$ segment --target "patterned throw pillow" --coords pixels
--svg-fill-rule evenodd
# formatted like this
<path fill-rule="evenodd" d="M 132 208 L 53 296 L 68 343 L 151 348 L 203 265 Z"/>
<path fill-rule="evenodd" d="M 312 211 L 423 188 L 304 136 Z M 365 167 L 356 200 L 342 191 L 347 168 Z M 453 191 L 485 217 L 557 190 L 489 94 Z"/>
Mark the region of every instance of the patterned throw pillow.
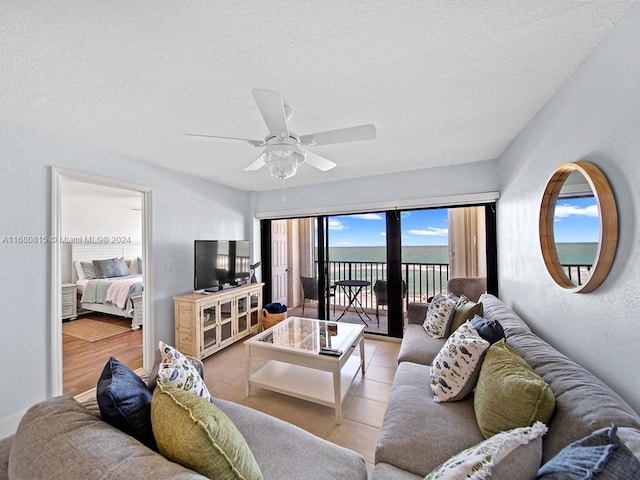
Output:
<path fill-rule="evenodd" d="M 151 420 L 153 431 L 160 453 L 165 457 L 210 478 L 221 480 L 262 480 L 263 476 L 252 452 L 243 435 L 225 413 L 215 405 L 178 388 L 166 387 L 160 379 L 154 392 L 151 405 Z"/>
<path fill-rule="evenodd" d="M 479 374 L 483 356 L 490 344 L 480 336 L 470 322 L 466 322 L 450 336 L 435 358 L 430 369 L 430 383 L 435 402 L 446 402 L 459 400 L 463 398 L 473 390 Z"/>
<path fill-rule="evenodd" d="M 520 447 L 526 445 L 547 433 L 547 426 L 540 422 L 536 422 L 532 427 L 524 427 L 502 432 L 457 454 L 439 466 L 426 476 L 424 480 L 465 479 L 478 480 L 493 477 L 492 472 L 495 467 L 515 450 Z M 540 457 L 537 457 L 537 462 L 532 462 L 528 478 L 535 478 L 537 466 Z M 541 451 L 541 442 L 539 446 Z"/>
<path fill-rule="evenodd" d="M 428 305 L 426 317 L 423 326 L 426 332 L 434 338 L 444 338 L 448 332 L 450 323 L 453 317 L 455 307 L 457 302 L 443 294 L 436 294 Z"/>
<path fill-rule="evenodd" d="M 161 341 L 159 341 L 159 348 L 162 360 L 158 369 L 158 379 L 162 381 L 165 386 L 176 387 L 193 393 L 208 400 L 213 401 L 203 379 L 194 365 L 181 352 Z"/>

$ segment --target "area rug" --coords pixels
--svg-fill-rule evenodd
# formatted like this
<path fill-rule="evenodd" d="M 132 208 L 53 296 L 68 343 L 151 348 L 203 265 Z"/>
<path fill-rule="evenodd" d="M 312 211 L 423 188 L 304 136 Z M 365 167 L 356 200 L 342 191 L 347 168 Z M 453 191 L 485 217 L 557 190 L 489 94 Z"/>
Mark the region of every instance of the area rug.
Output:
<path fill-rule="evenodd" d="M 89 342 L 94 342 L 130 331 L 129 327 L 123 326 L 86 318 L 79 319 L 63 323 L 62 328 L 62 333 Z"/>

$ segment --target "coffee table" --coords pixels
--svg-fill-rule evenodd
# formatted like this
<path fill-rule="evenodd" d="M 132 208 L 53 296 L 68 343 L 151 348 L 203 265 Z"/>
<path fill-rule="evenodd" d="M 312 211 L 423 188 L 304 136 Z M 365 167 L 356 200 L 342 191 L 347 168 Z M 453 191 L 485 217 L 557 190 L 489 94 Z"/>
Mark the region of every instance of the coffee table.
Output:
<path fill-rule="evenodd" d="M 246 379 L 246 395 L 251 396 L 251 387 L 255 386 L 334 408 L 337 423 L 340 424 L 342 419 L 342 403 L 350 386 L 359 370 L 365 374 L 364 349 L 364 326 L 324 321 L 297 317 L 290 317 L 285 320 L 245 341 Z M 252 360 L 255 356 L 270 360 L 254 372 L 252 370 Z M 319 353 L 322 346 L 343 351 L 338 357 Z M 360 356 L 351 356 L 358 345 L 360 345 Z"/>

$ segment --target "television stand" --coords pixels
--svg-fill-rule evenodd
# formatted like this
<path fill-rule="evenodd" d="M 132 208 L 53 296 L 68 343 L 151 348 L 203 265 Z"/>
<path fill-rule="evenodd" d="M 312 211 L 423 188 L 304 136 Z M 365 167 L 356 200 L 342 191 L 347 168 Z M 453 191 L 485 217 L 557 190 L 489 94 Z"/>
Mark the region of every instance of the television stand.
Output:
<path fill-rule="evenodd" d="M 191 293 L 173 297 L 175 312 L 175 347 L 184 354 L 201 359 L 259 330 L 261 325 L 263 283 L 250 283 L 245 285 L 233 287 L 227 284 L 220 290 L 215 292 Z"/>

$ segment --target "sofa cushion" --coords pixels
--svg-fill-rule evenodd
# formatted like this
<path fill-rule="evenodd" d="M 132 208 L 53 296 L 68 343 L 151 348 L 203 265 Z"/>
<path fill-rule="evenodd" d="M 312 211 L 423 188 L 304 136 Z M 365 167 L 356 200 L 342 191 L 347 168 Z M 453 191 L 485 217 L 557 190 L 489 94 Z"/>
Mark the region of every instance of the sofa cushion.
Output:
<path fill-rule="evenodd" d="M 244 438 L 227 415 L 207 399 L 180 388 L 165 386 L 162 380 L 158 380 L 153 396 L 151 414 L 154 435 L 160 452 L 166 457 L 210 478 L 222 480 L 259 480 L 263 478 L 259 467 L 251 451 Z"/>
<path fill-rule="evenodd" d="M 534 448 L 527 448 L 528 445 L 546 433 L 547 427 L 540 422 L 536 422 L 532 427 L 523 427 L 501 432 L 486 440 L 455 455 L 428 474 L 424 480 L 465 479 L 474 479 L 478 480 L 490 477 L 494 479 L 499 478 L 525 480 L 535 480 L 541 457 L 541 442 L 535 442 Z M 515 465 L 511 453 L 519 449 L 527 451 L 525 456 L 520 456 L 521 462 Z M 510 468 L 509 472 L 505 471 L 501 474 L 508 476 L 497 477 L 495 470 L 499 466 Z"/>
<path fill-rule="evenodd" d="M 198 370 L 186 356 L 173 347 L 159 340 L 159 349 L 161 357 L 161 361 L 156 372 L 152 372 L 152 375 L 158 379 L 162 380 L 165 385 L 182 389 L 193 393 L 208 400 L 212 400 L 210 393 L 203 379 Z M 154 382 L 150 376 L 149 383 Z"/>
<path fill-rule="evenodd" d="M 483 316 L 483 303 L 470 301 L 465 295 L 461 295 L 455 307 L 449 331 L 447 334 L 456 330 L 467 321 L 472 319 L 476 315 Z"/>
<path fill-rule="evenodd" d="M 24 415 L 17 429 L 9 456 L 8 477 L 16 480 L 41 478 L 52 479 L 131 479 L 168 478 L 185 480 L 206 478 L 170 461 L 148 448 L 132 437 L 111 426 L 88 411 L 70 396 L 58 396 L 34 405 Z"/>
<path fill-rule="evenodd" d="M 408 324 L 403 334 L 403 338 L 398 356 L 398 363 L 406 361 L 426 365 L 431 365 L 434 359 L 446 341 L 446 338 L 434 338 L 426 333 L 422 325 Z"/>
<path fill-rule="evenodd" d="M 216 398 L 215 403 L 232 421 L 244 437 L 259 465 L 265 479 L 290 480 L 367 480 L 367 470 L 364 458 L 359 454 L 318 437 L 296 426 L 261 412 L 236 403 Z"/>
<path fill-rule="evenodd" d="M 616 433 L 618 427 L 614 426 L 599 430 L 584 438 L 573 443 L 562 449 L 559 453 L 540 468 L 537 478 L 550 480 L 560 478 L 569 480 L 573 479 L 578 480 L 588 478 L 634 479 L 640 478 L 640 463 L 631 451 L 619 439 Z"/>
<path fill-rule="evenodd" d="M 403 362 L 398 365 L 375 453 L 375 463 L 384 462 L 415 474 L 423 476 L 448 459 L 452 453 L 463 450 L 483 440 L 474 415 L 472 395 L 457 402 L 437 403 L 432 400 L 432 394 L 428 381 L 430 374 L 430 367 L 410 362 Z M 440 437 L 444 441 L 436 441 Z"/>
<path fill-rule="evenodd" d="M 98 382 L 96 392 L 96 398 L 102 419 L 113 426 L 134 437 L 152 449 L 156 449 L 156 444 L 153 436 L 151 424 L 151 404 L 152 392 L 138 375 L 127 366 L 111 356 L 105 365 Z"/>
<path fill-rule="evenodd" d="M 506 344 L 505 340 L 501 340 L 490 347 L 486 354 L 477 383 L 474 399 L 474 407 L 479 427 L 486 439 L 499 432 L 513 428 L 529 426 L 538 421 L 548 424 L 555 406 L 555 398 L 550 388 L 520 356 Z"/>
<path fill-rule="evenodd" d="M 556 399 L 556 406 L 549 429 L 543 443 L 543 462 L 548 461 L 567 445 L 584 437 L 596 430 L 608 427 L 613 422 L 620 427 L 621 432 L 625 426 L 640 431 L 640 418 L 630 405 L 601 380 L 597 378 L 587 370 L 556 350 L 549 344 L 532 333 L 528 326 L 514 312 L 495 296 L 485 293 L 481 298 L 484 308 L 484 317 L 488 319 L 497 319 L 504 328 L 508 344 L 535 370 L 550 387 Z"/>
<path fill-rule="evenodd" d="M 489 348 L 490 344 L 480 336 L 470 322 L 466 322 L 451 334 L 440 351 L 435 358 L 430 373 L 430 383 L 434 401 L 439 402 L 457 401 L 465 397 L 473 390 L 477 381 L 485 351 Z"/>
<path fill-rule="evenodd" d="M 455 308 L 457 301 L 443 294 L 436 294 L 428 306 L 426 317 L 423 324 L 425 331 L 431 336 L 435 338 L 442 338 L 446 337 L 449 331 Z"/>

